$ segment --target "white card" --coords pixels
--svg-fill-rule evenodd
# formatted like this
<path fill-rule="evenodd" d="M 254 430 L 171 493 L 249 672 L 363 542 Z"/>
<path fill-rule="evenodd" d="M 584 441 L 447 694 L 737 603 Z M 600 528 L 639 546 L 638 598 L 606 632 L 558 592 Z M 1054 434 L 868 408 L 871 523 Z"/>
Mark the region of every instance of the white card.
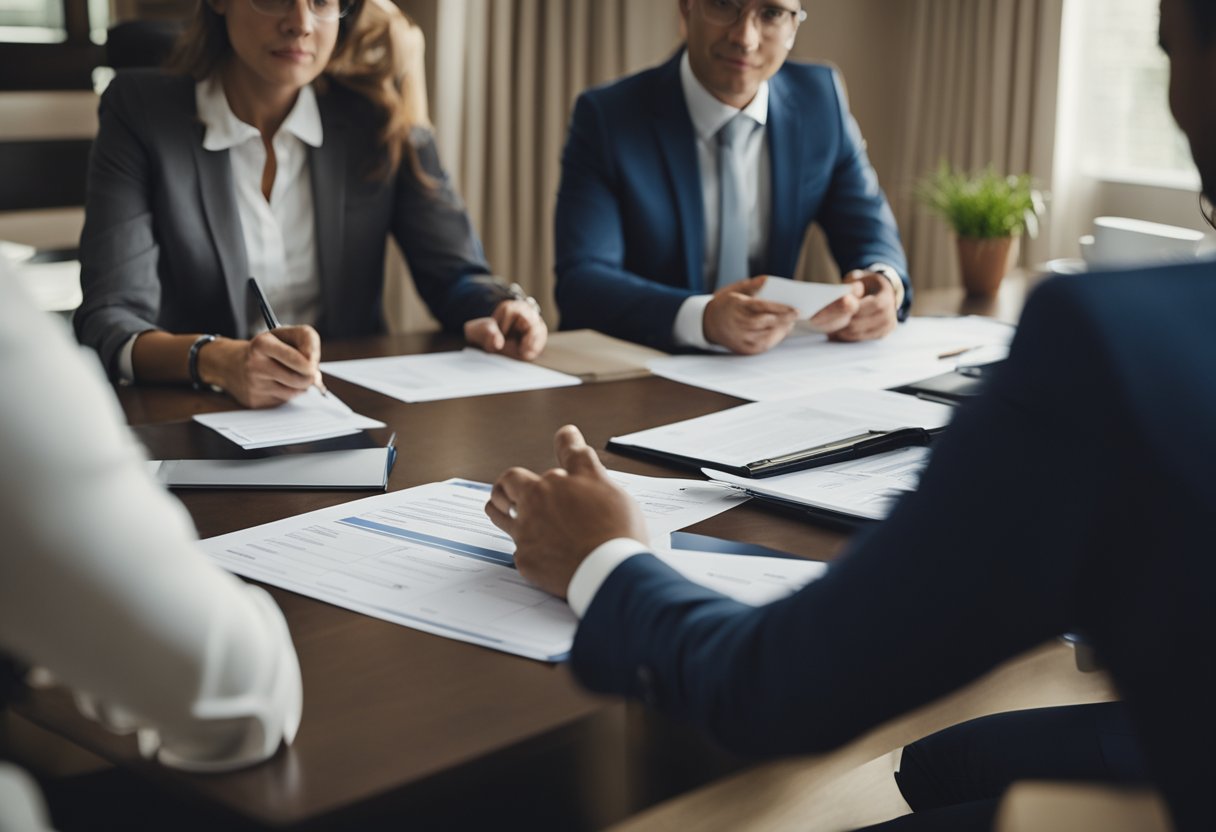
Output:
<path fill-rule="evenodd" d="M 809 318 L 830 304 L 852 291 L 850 284 L 828 284 L 799 281 L 769 276 L 758 294 L 758 298 L 791 306 L 797 310 L 801 320 Z"/>

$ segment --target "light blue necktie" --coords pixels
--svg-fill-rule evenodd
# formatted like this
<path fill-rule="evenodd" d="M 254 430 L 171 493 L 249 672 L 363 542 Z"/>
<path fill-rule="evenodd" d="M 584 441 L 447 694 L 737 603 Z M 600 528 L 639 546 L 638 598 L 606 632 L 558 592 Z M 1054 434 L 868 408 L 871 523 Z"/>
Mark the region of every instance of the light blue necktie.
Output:
<path fill-rule="evenodd" d="M 718 132 L 718 163 L 720 204 L 719 219 L 719 244 L 715 288 L 719 288 L 750 277 L 748 252 L 749 234 L 748 216 L 744 196 L 744 149 L 747 139 L 756 124 L 750 117 L 740 113 L 724 125 Z"/>

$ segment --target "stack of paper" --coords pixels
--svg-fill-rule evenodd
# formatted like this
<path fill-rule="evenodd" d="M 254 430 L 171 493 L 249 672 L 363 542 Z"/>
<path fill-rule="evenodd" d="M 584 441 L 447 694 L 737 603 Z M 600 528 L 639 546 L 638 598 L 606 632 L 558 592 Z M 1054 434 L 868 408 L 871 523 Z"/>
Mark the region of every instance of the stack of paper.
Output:
<path fill-rule="evenodd" d="M 528 584 L 513 568 L 514 542 L 490 522 L 484 511 L 491 486 L 457 479 L 364 499 L 203 541 L 204 551 L 230 571 L 350 609 L 424 631 L 546 661 L 560 661 L 570 649 L 577 621 L 565 603 Z M 639 498 L 649 527 L 656 538 L 725 510 L 748 498 L 725 487 L 612 473 L 613 478 Z M 756 572 L 756 582 L 768 584 L 771 592 L 795 582 L 774 579 L 767 569 Z M 792 574 L 814 576 L 816 565 L 791 561 L 781 567 Z"/>
<path fill-rule="evenodd" d="M 835 343 L 820 335 L 792 336 L 767 353 L 754 356 L 722 355 L 687 355 L 657 359 L 649 364 L 652 373 L 672 380 L 753 401 L 773 401 L 844 387 L 875 390 L 897 387 L 952 370 L 967 351 L 1009 344 L 1015 328 L 985 318 L 967 317 L 962 318 L 911 318 L 885 339 L 860 343 Z"/>
<path fill-rule="evenodd" d="M 353 434 L 365 429 L 385 427 L 384 423 L 356 414 L 345 404 L 332 395 L 324 396 L 313 387 L 308 392 L 278 407 L 266 409 L 244 410 L 194 415 L 194 420 L 216 431 L 229 440 L 248 450 L 308 442 Z"/>
<path fill-rule="evenodd" d="M 322 363 L 323 372 L 408 403 L 421 402 L 577 385 L 581 383 L 578 378 L 498 355 L 491 355 L 473 348 L 467 348 L 462 351 L 366 359 Z"/>
<path fill-rule="evenodd" d="M 730 485 L 753 497 L 808 509 L 845 519 L 880 520 L 886 517 L 898 498 L 916 489 L 921 474 L 929 459 L 930 448 L 917 447 L 903 449 L 871 457 L 763 479 L 751 479 L 708 468 L 702 470 L 712 480 Z"/>

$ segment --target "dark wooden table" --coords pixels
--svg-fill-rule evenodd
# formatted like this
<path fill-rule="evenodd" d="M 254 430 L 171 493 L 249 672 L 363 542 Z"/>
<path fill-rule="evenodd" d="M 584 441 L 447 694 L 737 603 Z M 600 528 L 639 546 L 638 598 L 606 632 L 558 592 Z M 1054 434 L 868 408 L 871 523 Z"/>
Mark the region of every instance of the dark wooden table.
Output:
<path fill-rule="evenodd" d="M 567 669 L 425 634 L 271 587 L 286 616 L 300 657 L 304 680 L 304 719 L 297 741 L 265 765 L 234 773 L 206 776 L 179 774 L 139 759 L 132 740 L 116 737 L 77 715 L 66 693 L 42 692 L 20 708 L 22 715 L 104 758 L 133 769 L 183 801 L 198 801 L 238 822 L 265 827 L 367 826 L 380 817 L 428 828 L 478 825 L 506 814 L 516 824 L 568 829 L 600 827 L 740 766 L 741 762 L 716 753 L 690 733 L 624 704 L 594 697 L 580 690 Z M 420 404 L 404 404 L 334 378 L 331 389 L 358 412 L 384 421 L 398 433 L 399 457 L 389 482 L 392 491 L 456 476 L 490 482 L 508 466 L 552 467 L 552 435 L 561 424 L 579 424 L 591 444 L 602 449 L 609 437 L 723 409 L 740 401 L 656 378 Z M 179 492 L 204 538 L 352 500 L 351 492 L 213 492 Z M 842 535 L 763 508 L 743 506 L 700 524 L 692 531 L 752 542 L 819 559 L 831 559 L 845 542 Z M 197 412 L 232 408 L 226 397 L 168 388 L 124 388 L 118 394 L 133 426 L 185 420 Z M 438 336 L 398 336 L 326 345 L 328 359 L 453 349 L 457 343 Z M 678 472 L 604 452 L 607 466 L 640 474 L 672 476 Z"/>
<path fill-rule="evenodd" d="M 304 680 L 304 720 L 295 743 L 266 764 L 241 772 L 206 776 L 181 774 L 139 759 L 132 740 L 114 736 L 78 715 L 65 692 L 41 692 L 18 709 L 24 717 L 143 777 L 184 803 L 224 818 L 227 827 L 274 828 L 463 828 L 489 826 L 597 829 L 743 766 L 688 731 L 634 707 L 583 693 L 564 666 L 553 666 L 407 629 L 270 587 L 286 616 L 300 657 Z M 541 469 L 552 466 L 552 433 L 567 422 L 579 425 L 592 445 L 602 449 L 609 437 L 721 410 L 740 400 L 656 378 L 409 405 L 333 378 L 332 389 L 358 412 L 383 421 L 398 434 L 399 457 L 388 485 L 391 491 L 457 476 L 489 482 L 512 464 Z M 351 492 L 208 492 L 179 493 L 204 538 L 352 500 Z M 845 535 L 750 503 L 692 527 L 691 531 L 754 543 L 816 559 L 830 560 L 845 546 Z M 184 421 L 196 413 L 232 409 L 227 397 L 173 388 L 122 388 L 118 395 L 133 426 Z M 919 314 L 985 314 L 1014 319 L 1027 290 L 1027 280 L 1015 275 L 996 300 L 969 299 L 953 289 L 919 294 Z M 458 347 L 450 337 L 425 335 L 374 338 L 326 344 L 326 359 L 417 353 Z M 603 451 L 608 467 L 640 474 L 670 476 L 679 472 Z"/>

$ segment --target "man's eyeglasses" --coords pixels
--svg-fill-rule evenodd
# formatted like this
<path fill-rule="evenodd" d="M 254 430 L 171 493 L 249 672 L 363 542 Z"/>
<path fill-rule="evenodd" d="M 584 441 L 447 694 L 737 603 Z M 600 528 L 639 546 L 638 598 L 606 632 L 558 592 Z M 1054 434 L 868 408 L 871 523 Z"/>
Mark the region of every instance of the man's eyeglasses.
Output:
<path fill-rule="evenodd" d="M 754 7 L 758 29 L 767 38 L 789 37 L 807 17 L 807 12 L 803 8 L 793 9 L 772 3 L 761 2 Z M 754 6 L 745 0 L 700 0 L 699 5 L 706 20 L 715 25 L 732 28 L 750 9 Z"/>
<path fill-rule="evenodd" d="M 315 20 L 330 21 L 337 20 L 345 16 L 350 10 L 353 4 L 353 0 L 308 0 L 307 5 Z M 284 16 L 291 13 L 297 6 L 299 0 L 249 0 L 250 4 L 255 11 L 270 16 Z"/>

